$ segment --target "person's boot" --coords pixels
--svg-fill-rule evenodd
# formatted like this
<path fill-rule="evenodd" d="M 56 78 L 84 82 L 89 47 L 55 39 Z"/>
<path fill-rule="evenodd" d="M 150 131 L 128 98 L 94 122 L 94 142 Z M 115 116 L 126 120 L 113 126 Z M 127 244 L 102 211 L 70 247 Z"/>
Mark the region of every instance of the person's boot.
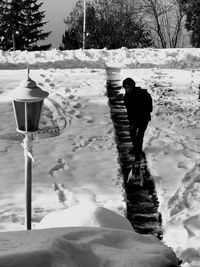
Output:
<path fill-rule="evenodd" d="M 141 158 L 141 153 L 140 152 L 136 152 L 135 155 L 135 162 L 139 162 L 140 164 Z"/>
<path fill-rule="evenodd" d="M 135 161 L 134 175 L 136 176 L 140 176 L 140 161 Z"/>

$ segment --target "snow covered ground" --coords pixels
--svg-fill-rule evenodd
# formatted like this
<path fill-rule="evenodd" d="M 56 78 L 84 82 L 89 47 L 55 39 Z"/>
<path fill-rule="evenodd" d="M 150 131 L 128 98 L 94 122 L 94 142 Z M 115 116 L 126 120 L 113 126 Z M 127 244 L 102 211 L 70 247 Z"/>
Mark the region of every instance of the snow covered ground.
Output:
<path fill-rule="evenodd" d="M 147 89 L 152 95 L 154 103 L 154 109 L 151 122 L 145 136 L 144 147 L 150 170 L 155 179 L 163 221 L 165 244 L 173 248 L 179 258 L 183 260 L 183 267 L 199 266 L 200 262 L 200 190 L 199 181 L 200 137 L 198 87 L 200 83 L 200 49 L 168 49 L 164 50 L 144 49 L 134 49 L 130 50 L 123 48 L 118 50 L 86 50 L 66 51 L 62 52 L 55 50 L 44 52 L 0 52 L 0 113 L 0 183 L 0 231 L 7 231 L 24 229 L 23 222 L 24 209 L 23 150 L 20 144 L 21 136 L 16 135 L 14 118 L 8 93 L 18 85 L 26 76 L 25 68 L 29 67 L 33 68 L 30 75 L 42 88 L 50 93 L 49 99 L 45 100 L 41 121 L 41 128 L 52 125 L 61 126 L 65 120 L 67 124 L 65 129 L 60 136 L 53 137 L 53 133 L 41 133 L 34 143 L 34 154 L 36 161 L 33 166 L 33 226 L 37 227 L 42 218 L 53 211 L 63 210 L 81 203 L 90 203 L 104 207 L 123 215 L 125 211 L 125 206 L 121 182 L 118 176 L 118 170 L 117 153 L 114 140 L 113 127 L 105 94 L 106 76 L 105 65 L 122 67 L 122 73 L 121 78 L 132 77 L 137 84 Z M 59 185 L 61 193 L 57 196 L 53 186 L 55 182 Z M 64 201 L 59 202 L 58 198 Z"/>
<path fill-rule="evenodd" d="M 0 261 L 2 267 L 12 267 L 16 266 L 25 267 L 29 266 L 32 267 L 52 267 L 57 266 L 82 267 L 80 266 L 95 267 L 107 266 L 124 267 L 134 266 L 143 267 L 159 267 L 178 266 L 178 261 L 174 253 L 157 239 L 152 236 L 139 235 L 133 231 L 122 230 L 110 228 L 86 227 L 69 227 L 65 228 L 60 228 L 26 231 L 21 231 L 1 233 L 0 246 L 1 244 Z"/>

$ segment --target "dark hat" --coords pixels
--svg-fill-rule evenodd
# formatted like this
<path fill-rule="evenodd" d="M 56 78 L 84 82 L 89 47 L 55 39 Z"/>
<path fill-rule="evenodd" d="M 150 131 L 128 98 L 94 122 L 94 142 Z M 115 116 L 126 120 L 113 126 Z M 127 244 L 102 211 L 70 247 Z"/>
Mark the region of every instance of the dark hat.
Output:
<path fill-rule="evenodd" d="M 127 78 L 123 80 L 122 87 L 123 85 L 124 89 L 127 84 L 133 87 L 135 87 L 135 81 L 131 78 Z"/>

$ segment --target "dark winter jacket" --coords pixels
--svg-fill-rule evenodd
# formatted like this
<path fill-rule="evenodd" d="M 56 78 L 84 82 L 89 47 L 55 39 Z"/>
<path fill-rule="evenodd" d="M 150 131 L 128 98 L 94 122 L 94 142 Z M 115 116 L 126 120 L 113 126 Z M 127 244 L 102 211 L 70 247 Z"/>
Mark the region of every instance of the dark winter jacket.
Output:
<path fill-rule="evenodd" d="M 132 93 L 128 93 L 126 92 L 124 96 L 124 103 L 126 107 L 128 115 L 129 121 L 132 122 L 141 122 L 150 121 L 151 119 L 151 113 L 153 109 L 152 103 L 152 99 L 150 94 L 144 89 L 139 88 L 141 87 L 135 87 L 134 91 Z"/>

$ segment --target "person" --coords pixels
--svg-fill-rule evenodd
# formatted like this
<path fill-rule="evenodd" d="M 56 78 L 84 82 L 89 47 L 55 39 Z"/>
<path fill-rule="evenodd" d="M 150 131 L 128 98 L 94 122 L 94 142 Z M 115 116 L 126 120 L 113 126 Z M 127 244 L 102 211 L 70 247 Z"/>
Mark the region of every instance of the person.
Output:
<path fill-rule="evenodd" d="M 133 151 L 132 151 L 135 155 L 135 160 L 136 162 L 141 160 L 141 155 L 144 135 L 147 128 L 148 124 L 151 119 L 151 113 L 153 109 L 152 98 L 151 96 L 146 89 L 143 89 L 139 87 L 136 87 L 135 81 L 131 78 L 126 78 L 123 82 L 123 86 L 125 90 L 124 98 L 123 96 L 125 107 L 126 105 L 127 112 L 130 128 L 130 133 L 133 146 Z"/>

